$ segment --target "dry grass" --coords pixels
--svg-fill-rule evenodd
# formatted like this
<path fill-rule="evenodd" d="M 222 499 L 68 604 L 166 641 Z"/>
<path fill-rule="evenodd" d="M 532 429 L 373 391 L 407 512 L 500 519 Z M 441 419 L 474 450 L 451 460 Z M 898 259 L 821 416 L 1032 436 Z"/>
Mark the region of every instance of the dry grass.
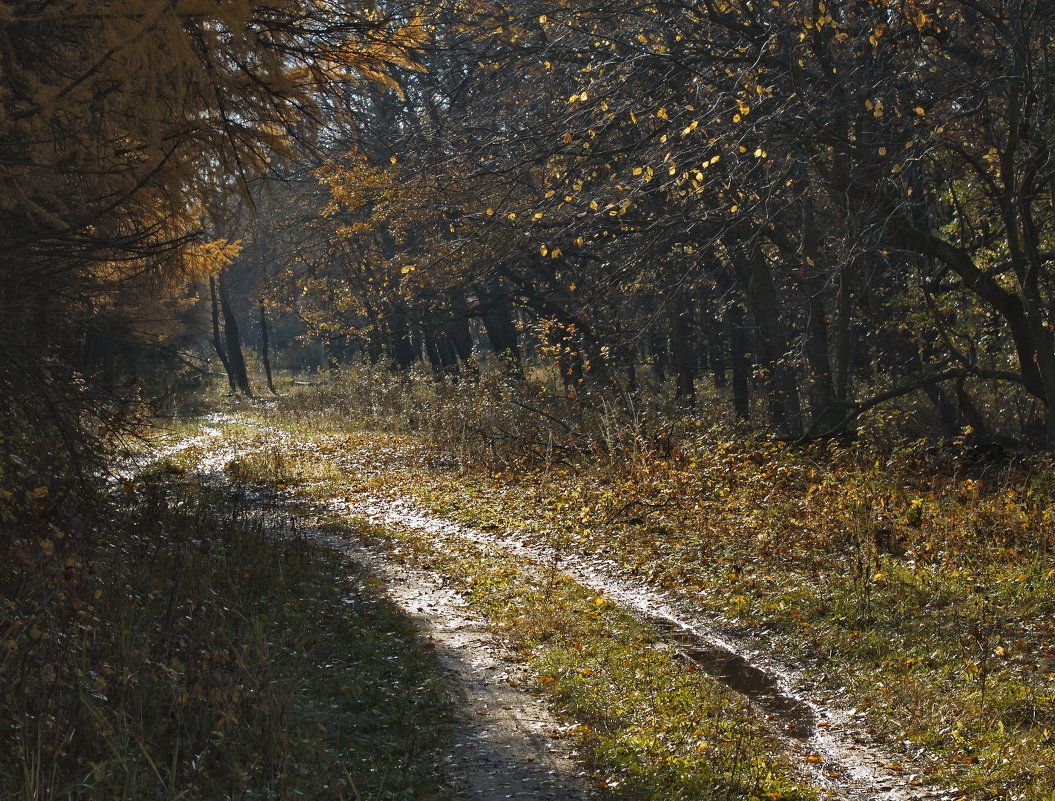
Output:
<path fill-rule="evenodd" d="M 260 520 L 232 499 L 186 485 L 169 473 L 128 485 L 127 502 L 64 530 L 52 524 L 44 533 L 4 532 L 5 570 L 0 583 L 0 798 L 24 801 L 59 799 L 295 799 L 442 798 L 432 770 L 446 721 L 442 686 L 430 657 L 419 649 L 406 619 L 378 595 L 363 574 L 274 520 Z"/>

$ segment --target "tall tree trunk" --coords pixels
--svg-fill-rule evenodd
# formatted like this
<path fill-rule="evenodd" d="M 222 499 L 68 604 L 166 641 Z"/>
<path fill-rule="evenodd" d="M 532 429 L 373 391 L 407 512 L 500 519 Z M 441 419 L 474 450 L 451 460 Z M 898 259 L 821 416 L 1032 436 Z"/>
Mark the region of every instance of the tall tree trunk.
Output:
<path fill-rule="evenodd" d="M 734 256 L 734 265 L 743 286 L 756 331 L 755 343 L 759 363 L 762 365 L 770 427 L 774 432 L 787 437 L 799 437 L 803 431 L 797 383 L 794 370 L 783 361 L 790 348 L 789 338 L 781 316 L 779 302 L 765 254 L 762 250 L 758 232 L 748 232 L 730 249 Z M 741 244 L 744 240 L 749 243 L 746 252 Z"/>
<path fill-rule="evenodd" d="M 215 277 L 210 276 L 211 312 L 212 331 L 214 347 L 223 366 L 232 392 L 237 392 L 238 388 L 221 335 L 220 322 L 220 311 Z"/>
<path fill-rule="evenodd" d="M 822 259 L 811 199 L 807 196 L 804 202 L 801 239 L 803 252 L 808 260 L 801 265 L 802 276 L 798 284 L 806 299 L 805 352 L 810 371 L 807 393 L 810 412 L 809 434 L 819 436 L 828 436 L 842 433 L 839 429 L 846 417 L 845 412 L 837 403 L 831 365 L 827 316 L 825 301 L 825 283 L 817 273 L 818 265 Z"/>
<path fill-rule="evenodd" d="M 726 261 L 712 253 L 707 260 L 705 267 L 713 274 L 720 295 L 716 300 L 720 308 L 719 318 L 725 330 L 725 338 L 728 345 L 728 364 L 732 379 L 731 386 L 734 412 L 738 420 L 750 421 L 750 381 L 752 370 L 752 345 L 744 308 L 734 279 Z"/>
<path fill-rule="evenodd" d="M 851 266 L 843 266 L 840 270 L 836 304 L 837 308 L 835 341 L 836 340 L 835 384 L 834 389 L 836 397 L 840 402 L 848 400 L 850 366 L 853 360 L 853 339 L 851 335 L 852 309 L 851 287 L 852 283 Z"/>
<path fill-rule="evenodd" d="M 241 348 L 240 335 L 236 318 L 231 307 L 223 279 L 217 279 L 217 287 L 221 310 L 224 322 L 225 343 L 230 370 L 237 388 L 247 396 L 252 396 L 246 366 Z"/>
<path fill-rule="evenodd" d="M 444 325 L 444 331 L 453 346 L 458 358 L 463 364 L 468 365 L 471 361 L 473 345 L 472 333 L 470 329 L 467 304 L 463 293 L 460 290 L 449 294 L 450 315 Z"/>
<path fill-rule="evenodd" d="M 675 375 L 675 398 L 677 402 L 687 405 L 694 404 L 696 397 L 695 385 L 696 371 L 696 355 L 693 345 L 693 328 L 691 324 L 693 312 L 692 304 L 680 292 L 677 301 L 674 305 L 670 323 L 670 349 L 672 365 Z"/>
<path fill-rule="evenodd" d="M 728 332 L 730 370 L 732 377 L 731 385 L 734 411 L 737 418 L 742 421 L 750 421 L 750 379 L 752 370 L 751 345 L 744 308 L 739 302 L 734 301 L 727 304 L 723 316 Z"/>
<path fill-rule="evenodd" d="M 701 369 L 710 372 L 715 388 L 720 389 L 726 385 L 728 366 L 724 353 L 724 336 L 719 313 L 715 307 L 715 297 L 711 287 L 704 286 L 700 292 L 697 319 L 698 330 L 704 355 L 702 360 Z"/>
<path fill-rule="evenodd" d="M 261 352 L 262 360 L 265 371 L 267 385 L 271 393 L 277 395 L 273 382 L 270 355 L 270 341 L 269 330 L 264 303 L 261 301 L 259 304 L 259 318 L 261 330 Z"/>
<path fill-rule="evenodd" d="M 394 366 L 398 370 L 408 370 L 414 361 L 414 352 L 410 336 L 409 321 L 405 312 L 396 305 L 392 305 L 387 316 L 389 339 L 389 353 Z"/>

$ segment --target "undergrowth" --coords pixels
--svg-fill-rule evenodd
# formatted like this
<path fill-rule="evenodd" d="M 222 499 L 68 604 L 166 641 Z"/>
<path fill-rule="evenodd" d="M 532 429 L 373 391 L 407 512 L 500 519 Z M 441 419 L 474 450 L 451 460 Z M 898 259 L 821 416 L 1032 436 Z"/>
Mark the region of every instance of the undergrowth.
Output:
<path fill-rule="evenodd" d="M 126 482 L 127 502 L 62 529 L 52 524 L 43 534 L 6 531 L 2 543 L 6 567 L 0 579 L 0 800 L 103 799 L 163 800 L 444 798 L 433 772 L 448 717 L 443 688 L 431 655 L 419 648 L 406 617 L 381 596 L 362 572 L 275 521 L 255 518 L 233 499 L 189 485 L 160 469 L 151 479 Z"/>
<path fill-rule="evenodd" d="M 865 422 L 855 443 L 793 444 L 751 437 L 701 409 L 686 414 L 654 406 L 649 413 L 571 405 L 541 384 L 518 389 L 504 379 L 485 376 L 479 384 L 397 379 L 366 370 L 287 398 L 264 418 L 295 433 L 283 458 L 311 473 L 319 462 L 348 471 L 343 489 L 409 495 L 438 512 L 480 526 L 516 528 L 543 544 L 613 560 L 628 574 L 673 593 L 823 675 L 826 693 L 867 712 L 873 725 L 892 742 L 909 741 L 940 756 L 933 776 L 979 798 L 1055 798 L 1055 481 L 1049 457 L 977 449 L 960 442 L 905 441 L 879 416 Z"/>

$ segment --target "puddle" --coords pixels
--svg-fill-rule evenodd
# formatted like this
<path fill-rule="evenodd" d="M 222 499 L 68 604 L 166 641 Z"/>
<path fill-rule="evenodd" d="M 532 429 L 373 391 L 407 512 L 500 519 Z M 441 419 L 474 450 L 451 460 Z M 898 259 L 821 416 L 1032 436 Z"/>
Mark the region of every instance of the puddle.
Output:
<path fill-rule="evenodd" d="M 818 715 L 810 704 L 786 692 L 777 677 L 754 664 L 742 655 L 690 636 L 676 624 L 668 619 L 652 616 L 644 616 L 647 620 L 666 634 L 669 641 L 673 641 L 682 657 L 735 691 L 747 697 L 780 727 L 780 733 L 800 740 L 807 740 L 815 734 Z"/>

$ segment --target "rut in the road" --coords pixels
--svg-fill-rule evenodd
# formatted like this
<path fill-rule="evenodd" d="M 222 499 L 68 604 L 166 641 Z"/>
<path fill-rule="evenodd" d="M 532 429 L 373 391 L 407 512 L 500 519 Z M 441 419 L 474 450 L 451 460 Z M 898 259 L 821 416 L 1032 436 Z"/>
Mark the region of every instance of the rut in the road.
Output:
<path fill-rule="evenodd" d="M 808 684 L 804 676 L 751 647 L 723 636 L 709 623 L 679 609 L 655 590 L 627 584 L 617 577 L 614 564 L 558 554 L 511 535 L 490 532 L 442 519 L 406 501 L 359 495 L 356 499 L 332 499 L 329 507 L 346 516 L 363 519 L 382 527 L 399 527 L 426 535 L 436 543 L 446 538 L 466 540 L 497 554 L 503 552 L 560 570 L 613 601 L 634 611 L 666 632 L 683 655 L 750 700 L 770 721 L 791 752 L 800 754 L 804 774 L 830 797 L 850 801 L 934 801 L 959 797 L 958 789 L 926 787 L 908 767 L 906 754 L 895 755 L 865 735 L 850 713 L 811 698 L 797 688 Z"/>

